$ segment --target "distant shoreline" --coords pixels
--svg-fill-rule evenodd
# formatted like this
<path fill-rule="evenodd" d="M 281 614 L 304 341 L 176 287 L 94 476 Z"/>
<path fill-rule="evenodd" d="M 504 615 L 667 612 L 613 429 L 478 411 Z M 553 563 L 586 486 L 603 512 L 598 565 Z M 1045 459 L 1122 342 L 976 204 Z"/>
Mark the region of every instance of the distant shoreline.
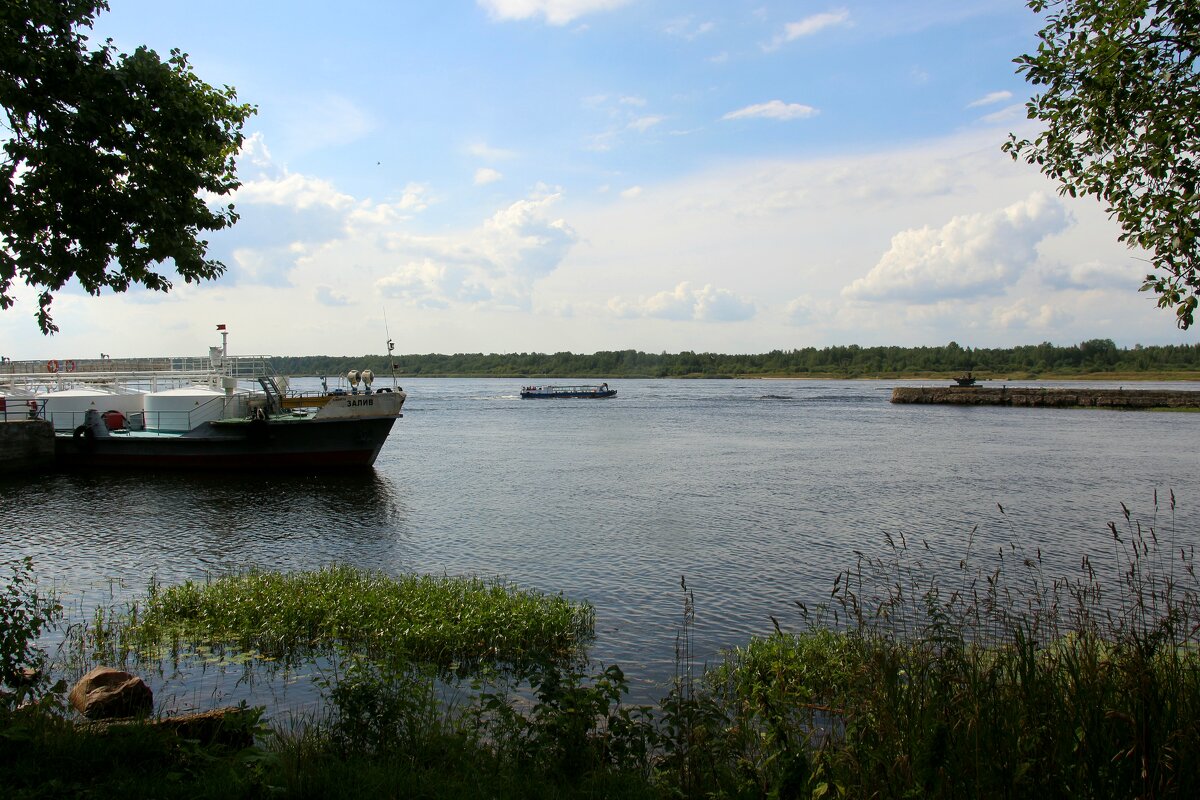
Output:
<path fill-rule="evenodd" d="M 607 374 L 603 376 L 557 375 L 500 375 L 481 373 L 406 373 L 396 372 L 396 379 L 430 378 L 443 379 L 467 379 L 490 378 L 505 380 L 563 381 L 640 380 L 851 380 L 911 380 L 952 381 L 963 373 L 887 373 L 852 375 L 829 373 L 778 374 L 692 374 L 667 376 Z M 1174 372 L 1155 371 L 1139 372 L 1043 373 L 1011 373 L 1000 375 L 975 372 L 977 382 L 1051 381 L 1200 382 L 1200 370 Z M 319 375 L 297 373 L 289 377 L 323 377 Z"/>
<path fill-rule="evenodd" d="M 1200 371 L 1183 371 L 1177 372 L 1150 371 L 1144 372 L 1045 373 L 1035 374 L 1017 373 L 997 375 L 975 373 L 974 377 L 979 383 L 1025 381 L 1138 381 L 1151 382 L 1174 381 L 1200 381 Z M 928 374 L 897 373 L 890 374 L 846 376 L 842 375 L 825 375 L 821 376 L 807 375 L 773 375 L 767 376 L 755 375 L 733 376 L 738 379 L 759 378 L 769 380 L 837 379 L 846 380 L 953 380 L 963 373 Z"/>

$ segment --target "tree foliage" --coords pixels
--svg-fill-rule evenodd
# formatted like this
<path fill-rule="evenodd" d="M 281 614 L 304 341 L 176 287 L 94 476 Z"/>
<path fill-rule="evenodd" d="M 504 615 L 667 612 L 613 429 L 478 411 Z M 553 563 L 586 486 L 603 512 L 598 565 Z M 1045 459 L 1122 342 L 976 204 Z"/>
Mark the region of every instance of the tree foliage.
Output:
<path fill-rule="evenodd" d="M 223 229 L 238 219 L 231 205 L 211 209 L 206 201 L 237 188 L 234 158 L 242 142 L 242 125 L 255 109 L 237 102 L 233 88 L 214 89 L 194 75 L 185 55 L 174 49 L 166 61 L 144 46 L 130 54 L 118 53 L 110 41 L 92 49 L 86 36 L 99 12 L 108 8 L 106 0 L 6 0 L 0 7 L 0 101 L 6 125 L 0 171 L 0 310 L 13 306 L 12 284 L 18 280 L 40 291 L 37 320 L 43 334 L 58 331 L 49 313 L 54 294 L 74 277 L 89 294 L 98 295 L 105 287 L 119 293 L 136 284 L 152 290 L 169 291 L 173 283 L 158 265 L 168 264 L 187 282 L 216 278 L 225 266 L 209 257 L 201 232 Z"/>
<path fill-rule="evenodd" d="M 370 368 L 378 377 L 390 375 L 394 363 L 396 375 L 426 377 L 469 376 L 545 380 L 560 378 L 725 378 L 739 376 L 780 376 L 858 378 L 956 374 L 971 370 L 996 376 L 1084 375 L 1110 373 L 1169 373 L 1200 370 L 1200 345 L 1137 346 L 1119 349 L 1111 339 L 1091 339 L 1075 345 L 1059 346 L 1046 342 L 1009 348 L 970 348 L 951 342 L 944 346 L 901 347 L 853 345 L 776 350 L 759 354 L 726 354 L 703 352 L 653 353 L 631 350 L 620 351 L 493 354 L 475 353 L 387 355 L 272 357 L 274 370 L 287 375 L 330 376 L 344 375 L 351 369 Z"/>
<path fill-rule="evenodd" d="M 1015 159 L 1023 159 L 1060 183 L 1060 194 L 1097 196 L 1122 226 L 1120 240 L 1150 252 L 1154 271 L 1146 276 L 1142 289 L 1156 291 L 1160 308 L 1173 308 L 1180 328 L 1192 325 L 1200 286 L 1200 151 L 1200 78 L 1196 62 L 1200 33 L 1200 7 L 1195 0 L 1028 0 L 1032 11 L 1047 14 L 1037 53 L 1017 57 L 1018 70 L 1033 85 L 1044 89 L 1027 104 L 1028 116 L 1047 125 L 1033 141 L 1011 136 L 1003 148 Z"/>

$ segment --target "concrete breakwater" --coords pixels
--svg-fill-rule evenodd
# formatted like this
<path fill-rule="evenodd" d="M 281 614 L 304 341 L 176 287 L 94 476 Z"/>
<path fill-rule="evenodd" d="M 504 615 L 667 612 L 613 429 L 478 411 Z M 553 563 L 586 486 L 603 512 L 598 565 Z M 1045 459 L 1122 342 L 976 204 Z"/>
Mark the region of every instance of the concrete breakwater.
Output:
<path fill-rule="evenodd" d="M 1200 409 L 1200 391 L 1076 388 L 946 386 L 942 387 L 895 387 L 890 402 L 909 404 L 991 405 L 1021 407 L 1136 409 L 1175 408 Z"/>
<path fill-rule="evenodd" d="M 38 420 L 14 421 L 0 422 L 0 474 L 49 470 L 54 466 L 55 454 L 55 441 L 53 428 L 49 422 Z"/>

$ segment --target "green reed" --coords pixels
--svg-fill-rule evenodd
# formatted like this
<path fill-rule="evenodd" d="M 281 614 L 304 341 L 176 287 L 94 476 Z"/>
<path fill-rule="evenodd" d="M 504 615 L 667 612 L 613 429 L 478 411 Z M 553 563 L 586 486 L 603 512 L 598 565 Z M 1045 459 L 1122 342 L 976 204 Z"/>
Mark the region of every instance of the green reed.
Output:
<path fill-rule="evenodd" d="M 152 585 L 140 611 L 135 607 L 129 616 L 134 637 L 144 642 L 192 639 L 227 643 L 265 657 L 290 661 L 339 648 L 387 661 L 426 663 L 445 669 L 465 670 L 480 664 L 518 664 L 540 659 L 578 659 L 593 635 L 594 612 L 590 605 L 515 587 L 501 580 L 408 575 L 397 577 L 340 564 L 316 570 L 285 573 L 253 571 L 167 587 Z"/>
<path fill-rule="evenodd" d="M 725 767 L 714 788 L 746 787 L 816 796 L 929 797 L 1191 797 L 1200 794 L 1200 595 L 1192 548 L 1176 546 L 1173 520 L 1160 532 L 1155 519 L 1144 526 L 1123 506 L 1124 521 L 1107 529 L 1116 573 L 1103 578 L 1090 557 L 1083 557 L 1074 575 L 1053 575 L 1040 555 L 1011 544 L 986 562 L 963 558 L 956 576 L 935 580 L 920 560 L 926 549 L 896 537 L 886 558 L 863 559 L 836 579 L 829 605 L 813 614 L 805 630 L 753 640 L 707 675 L 709 690 L 727 712 L 718 745 Z"/>

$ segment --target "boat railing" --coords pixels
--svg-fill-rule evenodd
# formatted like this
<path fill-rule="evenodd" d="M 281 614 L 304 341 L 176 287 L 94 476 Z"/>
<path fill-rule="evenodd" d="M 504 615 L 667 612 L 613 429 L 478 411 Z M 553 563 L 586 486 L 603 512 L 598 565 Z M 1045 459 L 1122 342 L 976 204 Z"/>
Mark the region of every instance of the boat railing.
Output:
<path fill-rule="evenodd" d="M 176 357 L 120 359 L 95 359 L 6 362 L 0 373 L 0 385 L 10 390 L 60 390 L 68 386 L 103 384 L 148 386 L 152 388 L 160 384 L 213 383 L 218 377 L 230 377 L 243 381 L 253 381 L 262 376 L 276 376 L 271 357 L 266 355 L 227 356 L 216 354 L 204 357 Z"/>
<path fill-rule="evenodd" d="M 223 418 L 226 407 L 226 397 L 214 397 L 191 409 L 174 409 L 120 413 L 124 420 L 124 430 L 137 432 L 143 435 L 177 436 L 190 430 L 206 421 Z M 61 410 L 46 412 L 44 400 L 38 411 L 38 418 L 50 420 L 56 433 L 70 433 L 86 423 L 88 410 Z M 100 414 L 114 413 L 114 410 L 105 410 Z"/>
<path fill-rule="evenodd" d="M 329 393 L 322 391 L 291 391 L 282 397 L 280 403 L 282 409 L 287 410 L 322 407 L 328 404 L 332 398 Z"/>
<path fill-rule="evenodd" d="M 276 377 L 276 372 L 272 365 L 271 357 L 266 355 L 248 355 L 244 356 L 230 356 L 224 357 L 221 367 L 218 371 L 225 375 L 246 380 L 255 380 L 261 376 Z"/>

